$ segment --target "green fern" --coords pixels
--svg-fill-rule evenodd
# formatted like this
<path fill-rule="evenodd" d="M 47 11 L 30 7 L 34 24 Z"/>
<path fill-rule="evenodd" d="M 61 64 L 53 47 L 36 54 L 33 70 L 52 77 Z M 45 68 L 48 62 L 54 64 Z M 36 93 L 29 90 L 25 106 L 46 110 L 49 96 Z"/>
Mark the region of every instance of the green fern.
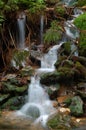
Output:
<path fill-rule="evenodd" d="M 61 37 L 62 32 L 62 28 L 56 20 L 54 20 L 53 22 L 52 20 L 51 26 L 46 32 L 44 35 L 44 41 L 45 43 L 50 44 L 51 42 L 54 43 L 52 42 L 56 43 Z"/>

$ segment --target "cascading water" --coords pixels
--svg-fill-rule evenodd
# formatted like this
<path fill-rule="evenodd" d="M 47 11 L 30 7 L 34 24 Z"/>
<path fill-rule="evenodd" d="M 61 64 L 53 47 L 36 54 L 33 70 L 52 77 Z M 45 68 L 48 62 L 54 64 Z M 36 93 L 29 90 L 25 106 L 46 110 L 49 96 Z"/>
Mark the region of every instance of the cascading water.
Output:
<path fill-rule="evenodd" d="M 59 45 L 56 45 L 51 48 L 48 53 L 43 56 L 41 60 L 41 66 L 40 70 L 43 71 L 48 71 L 46 72 L 50 71 L 50 72 L 55 70 L 54 64 L 57 59 L 57 51 L 61 46 L 63 43 L 62 41 Z"/>
<path fill-rule="evenodd" d="M 41 122 L 43 126 L 45 125 L 49 116 L 55 112 L 55 108 L 53 107 L 52 103 L 49 99 L 49 97 L 45 90 L 43 89 L 41 84 L 40 83 L 40 74 L 42 74 L 38 72 L 42 72 L 43 73 L 46 69 L 46 72 L 49 72 L 49 70 L 52 71 L 54 70 L 54 64 L 57 59 L 57 51 L 63 43 L 62 41 L 59 45 L 56 45 L 50 49 L 50 51 L 44 56 L 46 60 L 45 59 L 44 64 L 42 60 L 42 67 L 46 66 L 45 67 L 44 70 L 40 69 L 37 69 L 36 72 L 35 76 L 31 78 L 31 82 L 29 86 L 28 93 L 28 102 L 21 108 L 22 109 L 18 111 L 18 114 L 23 115 L 29 117 L 35 121 L 35 123 L 40 122 Z M 48 67 L 48 65 L 44 65 L 45 63 L 48 64 L 45 62 L 50 62 L 49 65 Z"/>
<path fill-rule="evenodd" d="M 42 45 L 43 43 L 43 34 L 44 22 L 44 17 L 45 16 L 41 15 L 40 22 L 40 41 Z"/>
<path fill-rule="evenodd" d="M 20 49 L 24 49 L 25 47 L 25 29 L 26 17 L 24 13 L 23 12 L 19 14 L 19 18 L 17 19 L 18 29 L 19 36 L 18 39 L 18 48 Z"/>

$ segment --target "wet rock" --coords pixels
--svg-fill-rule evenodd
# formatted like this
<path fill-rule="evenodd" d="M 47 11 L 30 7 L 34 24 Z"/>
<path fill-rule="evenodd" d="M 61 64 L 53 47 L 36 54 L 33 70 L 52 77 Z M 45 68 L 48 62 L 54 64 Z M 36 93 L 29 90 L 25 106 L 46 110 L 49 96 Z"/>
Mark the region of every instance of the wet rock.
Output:
<path fill-rule="evenodd" d="M 11 98 L 5 103 L 1 106 L 1 109 L 7 109 L 12 110 L 16 110 L 20 109 L 22 105 L 23 105 L 25 101 L 25 97 L 19 96 L 15 96 L 17 97 L 13 97 Z"/>
<path fill-rule="evenodd" d="M 70 106 L 69 107 L 72 115 L 76 116 L 80 116 L 83 115 L 83 102 L 79 96 L 76 96 L 72 98 L 72 101 Z"/>
<path fill-rule="evenodd" d="M 21 87 L 15 86 L 17 85 L 10 84 L 10 82 L 3 82 L 2 94 L 3 93 L 9 93 L 13 95 L 20 94 L 24 94 L 26 91 L 27 93 L 28 85 L 25 85 Z"/>

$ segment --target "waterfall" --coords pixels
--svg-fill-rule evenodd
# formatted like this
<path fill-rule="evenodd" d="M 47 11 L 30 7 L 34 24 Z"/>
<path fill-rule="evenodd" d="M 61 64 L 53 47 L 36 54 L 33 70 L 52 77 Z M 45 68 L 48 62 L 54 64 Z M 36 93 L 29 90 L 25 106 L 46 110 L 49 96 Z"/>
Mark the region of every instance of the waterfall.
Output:
<path fill-rule="evenodd" d="M 74 5 L 77 1 L 78 0 L 62 0 L 62 1 L 65 5 L 70 6 Z"/>
<path fill-rule="evenodd" d="M 48 118 L 50 115 L 56 112 L 56 110 L 53 106 L 52 102 L 50 100 L 48 95 L 40 83 L 40 74 L 46 71 L 47 72 L 49 72 L 54 71 L 55 67 L 54 69 L 54 63 L 56 62 L 57 58 L 57 51 L 61 46 L 64 43 L 62 42 L 58 45 L 56 45 L 51 48 L 48 53 L 44 55 L 45 59 L 44 64 L 42 60 L 41 63 L 42 61 L 41 65 L 42 64 L 41 68 L 36 70 L 35 73 L 36 74 L 32 77 L 31 78 L 31 82 L 28 89 L 28 97 L 27 102 L 17 113 L 17 114 L 22 115 L 26 117 L 32 118 L 30 119 L 34 120 L 34 123 L 42 122 L 40 123 L 44 126 L 45 126 Z M 45 64 L 49 64 L 49 66 L 47 65 Z"/>
<path fill-rule="evenodd" d="M 17 19 L 18 29 L 19 36 L 18 39 L 18 48 L 23 49 L 24 49 L 25 45 L 25 29 L 26 17 L 24 13 L 23 12 L 19 14 L 19 18 Z"/>
<path fill-rule="evenodd" d="M 44 55 L 41 59 L 41 69 L 40 67 L 39 71 L 42 70 L 40 71 L 50 72 L 55 70 L 55 69 L 54 65 L 57 59 L 57 51 L 61 46 L 63 43 L 64 42 L 60 42 L 60 44 L 54 46 L 49 50 L 47 54 Z"/>
<path fill-rule="evenodd" d="M 41 15 L 40 22 L 40 41 L 42 45 L 43 43 L 43 34 L 44 22 L 44 17 L 45 16 Z"/>

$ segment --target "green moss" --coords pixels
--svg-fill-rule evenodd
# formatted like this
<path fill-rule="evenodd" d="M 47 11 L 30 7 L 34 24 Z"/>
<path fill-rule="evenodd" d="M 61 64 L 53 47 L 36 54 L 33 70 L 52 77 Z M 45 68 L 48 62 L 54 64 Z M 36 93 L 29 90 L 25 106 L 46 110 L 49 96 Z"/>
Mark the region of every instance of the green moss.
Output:
<path fill-rule="evenodd" d="M 82 33 L 81 32 L 80 37 L 79 50 L 79 55 L 86 57 L 86 33 Z"/>
<path fill-rule="evenodd" d="M 86 0 L 78 0 L 77 5 L 77 6 L 82 7 L 80 6 L 85 6 L 86 4 Z"/>
<path fill-rule="evenodd" d="M 71 130 L 73 126 L 74 128 L 75 125 L 72 121 L 70 117 L 70 116 L 64 114 L 63 116 L 61 113 L 58 113 L 58 114 L 49 120 L 47 124 L 49 127 L 50 128 L 53 130 Z"/>
<path fill-rule="evenodd" d="M 55 14 L 60 16 L 63 17 L 66 13 L 66 11 L 64 7 L 60 6 L 56 6 L 54 10 L 54 12 Z"/>
<path fill-rule="evenodd" d="M 74 23 L 77 27 L 78 28 L 81 30 L 86 30 L 86 13 L 85 13 L 83 14 L 82 14 L 74 20 Z"/>
<path fill-rule="evenodd" d="M 59 40 L 60 40 L 62 32 L 62 28 L 56 20 L 55 20 L 51 22 L 51 26 L 46 32 L 44 35 L 44 42 L 45 44 L 48 43 L 46 44 L 55 43 Z"/>

